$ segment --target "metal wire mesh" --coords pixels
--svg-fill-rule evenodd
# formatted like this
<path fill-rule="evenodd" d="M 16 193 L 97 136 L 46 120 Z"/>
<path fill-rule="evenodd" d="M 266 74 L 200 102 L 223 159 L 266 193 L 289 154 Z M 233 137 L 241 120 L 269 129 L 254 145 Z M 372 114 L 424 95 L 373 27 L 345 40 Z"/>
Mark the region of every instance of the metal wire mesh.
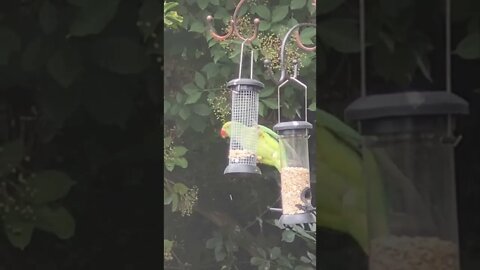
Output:
<path fill-rule="evenodd" d="M 232 92 L 232 110 L 231 133 L 229 155 L 229 163 L 256 166 L 257 160 L 256 155 L 258 136 L 258 125 L 259 87 L 254 85 L 244 85 L 240 84 L 231 86 L 230 89 Z"/>

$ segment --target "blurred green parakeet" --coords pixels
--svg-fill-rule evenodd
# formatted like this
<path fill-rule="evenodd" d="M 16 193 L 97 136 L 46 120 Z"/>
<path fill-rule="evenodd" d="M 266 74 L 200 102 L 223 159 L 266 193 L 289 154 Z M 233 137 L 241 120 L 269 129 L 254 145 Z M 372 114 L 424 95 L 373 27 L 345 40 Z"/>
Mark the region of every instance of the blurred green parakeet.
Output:
<path fill-rule="evenodd" d="M 257 153 L 257 159 L 258 163 L 259 163 L 275 167 L 279 172 L 281 168 L 280 153 L 280 148 L 278 140 L 278 136 L 275 132 L 268 128 L 262 125 L 258 125 L 258 130 Z M 220 134 L 223 139 L 230 137 L 231 132 L 231 128 L 232 122 L 229 121 L 224 124 L 221 129 Z M 242 127 L 248 129 L 251 127 Z"/>

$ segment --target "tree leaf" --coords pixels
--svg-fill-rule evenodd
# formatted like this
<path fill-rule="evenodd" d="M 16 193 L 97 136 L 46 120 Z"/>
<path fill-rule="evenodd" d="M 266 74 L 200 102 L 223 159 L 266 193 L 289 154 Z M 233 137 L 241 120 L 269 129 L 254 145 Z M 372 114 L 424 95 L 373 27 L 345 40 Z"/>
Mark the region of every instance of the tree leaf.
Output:
<path fill-rule="evenodd" d="M 4 229 L 7 236 L 11 244 L 15 247 L 23 250 L 27 246 L 29 245 L 33 233 L 34 225 L 33 223 L 20 221 L 19 220 L 15 220 L 6 219 L 4 222 Z"/>
<path fill-rule="evenodd" d="M 75 221 L 73 217 L 68 210 L 63 207 L 52 208 L 45 205 L 36 209 L 36 211 L 38 218 L 35 224 L 36 227 L 44 231 L 49 232 L 55 234 L 58 238 L 62 239 L 66 239 L 70 238 L 74 235 L 75 231 Z"/>
<path fill-rule="evenodd" d="M 433 82 L 431 75 L 430 67 L 430 63 L 426 57 L 425 55 L 420 55 L 420 53 L 416 52 L 415 54 L 417 65 L 420 69 L 423 75 L 431 82 Z"/>
<path fill-rule="evenodd" d="M 202 71 L 206 73 L 207 79 L 210 79 L 214 77 L 219 73 L 219 69 L 218 65 L 217 65 L 213 63 L 207 63 L 202 69 Z"/>
<path fill-rule="evenodd" d="M 183 120 L 187 120 L 191 114 L 190 109 L 187 107 L 182 107 L 182 108 L 179 113 L 179 115 Z"/>
<path fill-rule="evenodd" d="M 186 194 L 189 190 L 189 188 L 183 184 L 181 183 L 175 183 L 173 187 L 173 190 L 177 193 L 181 195 L 182 195 Z"/>
<path fill-rule="evenodd" d="M 204 10 L 208 5 L 210 1 L 211 0 L 198 0 L 196 1 L 197 3 L 200 8 L 200 9 Z"/>
<path fill-rule="evenodd" d="M 269 8 L 266 7 L 268 6 L 263 5 L 259 5 L 255 7 L 254 8 L 255 13 L 259 15 L 259 17 L 265 20 L 270 20 L 271 16 L 271 13 Z"/>
<path fill-rule="evenodd" d="M 182 146 L 175 146 L 173 149 L 174 156 L 176 157 L 180 157 L 184 155 L 188 152 L 188 149 L 186 147 Z"/>
<path fill-rule="evenodd" d="M 34 190 L 34 194 L 32 200 L 35 203 L 45 203 L 55 201 L 66 196 L 72 187 L 75 183 L 68 175 L 62 172 L 58 171 L 50 170 L 42 171 L 28 179 L 30 187 Z"/>
<path fill-rule="evenodd" d="M 338 18 L 324 21 L 319 23 L 317 30 L 319 37 L 323 42 L 339 52 L 348 53 L 358 52 L 360 49 L 358 29 L 356 22 L 352 20 L 346 19 L 339 19 Z"/>
<path fill-rule="evenodd" d="M 277 6 L 273 9 L 272 16 L 272 23 L 281 21 L 282 20 L 287 16 L 289 9 L 290 8 L 286 5 L 282 5 L 284 6 Z"/>
<path fill-rule="evenodd" d="M 120 0 L 104 0 L 100 1 L 96 0 L 87 0 L 80 4 L 78 12 L 74 18 L 70 26 L 69 36 L 83 36 L 100 33 L 114 17 L 117 11 Z"/>
<path fill-rule="evenodd" d="M 193 107 L 193 111 L 197 114 L 201 116 L 207 116 L 211 114 L 211 108 L 207 105 L 203 103 L 199 103 L 201 104 L 195 104 Z"/>
<path fill-rule="evenodd" d="M 187 99 L 185 103 L 185 105 L 196 103 L 200 98 L 202 94 L 202 92 L 198 91 L 199 92 L 194 92 L 190 94 L 187 98 Z"/>
<path fill-rule="evenodd" d="M 278 247 L 273 247 L 270 252 L 270 257 L 273 261 L 274 260 L 280 257 L 281 255 L 281 249 Z"/>
<path fill-rule="evenodd" d="M 300 9 L 304 7 L 307 1 L 308 0 L 293 0 L 295 1 L 291 1 L 290 8 L 293 10 Z M 321 0 L 320 2 L 322 2 Z"/>
<path fill-rule="evenodd" d="M 175 160 L 175 164 L 182 168 L 184 168 L 184 169 L 188 167 L 188 163 L 187 159 L 182 157 L 183 158 L 176 158 Z"/>
<path fill-rule="evenodd" d="M 293 231 L 289 230 L 284 230 L 282 233 L 282 241 L 289 243 L 293 242 L 295 238 L 295 233 Z"/>
<path fill-rule="evenodd" d="M 465 59 L 471 60 L 480 58 L 480 33 L 478 32 L 473 32 L 475 33 L 471 33 L 464 38 L 458 45 L 454 53 Z"/>
<path fill-rule="evenodd" d="M 1 26 L 0 27 L 0 66 L 3 65 L 7 65 L 9 61 L 10 57 L 10 55 L 14 52 L 19 51 L 21 48 L 21 41 L 19 36 L 14 31 L 9 28 Z"/>
<path fill-rule="evenodd" d="M 67 88 L 72 84 L 82 71 L 81 57 L 78 53 L 78 51 L 71 47 L 67 47 L 60 50 L 51 57 L 47 64 L 47 68 L 49 72 L 52 76 L 62 87 Z"/>
<path fill-rule="evenodd" d="M 225 259 L 226 255 L 227 255 L 222 246 L 217 246 L 215 249 L 215 258 L 217 262 L 223 261 Z"/>
<path fill-rule="evenodd" d="M 277 109 L 278 107 L 278 102 L 276 98 L 268 98 L 264 99 L 261 99 L 261 102 L 265 104 L 268 108 L 273 109 Z"/>
<path fill-rule="evenodd" d="M 54 32 L 57 28 L 58 24 L 58 16 L 56 7 L 49 1 L 44 1 L 39 11 L 38 15 L 39 23 L 43 30 L 45 34 L 50 34 Z"/>
<path fill-rule="evenodd" d="M 205 27 L 202 23 L 198 21 L 195 21 L 191 24 L 189 32 L 190 31 L 191 32 L 204 33 L 205 31 Z"/>
<path fill-rule="evenodd" d="M 149 65 L 149 59 L 140 43 L 136 42 L 124 37 L 109 37 L 107 38 L 103 38 L 99 40 L 94 44 L 92 54 L 94 58 L 93 60 L 100 66 L 106 69 L 119 74 L 133 74 L 142 72 Z"/>
<path fill-rule="evenodd" d="M 204 76 L 199 72 L 195 72 L 195 83 L 199 88 L 204 89 L 206 84 L 206 80 Z"/>

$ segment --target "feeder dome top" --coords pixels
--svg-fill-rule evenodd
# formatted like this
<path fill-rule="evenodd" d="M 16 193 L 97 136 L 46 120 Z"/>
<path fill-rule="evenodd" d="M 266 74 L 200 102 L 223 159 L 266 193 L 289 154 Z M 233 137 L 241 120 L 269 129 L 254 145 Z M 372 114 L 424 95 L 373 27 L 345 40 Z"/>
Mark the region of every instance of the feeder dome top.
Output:
<path fill-rule="evenodd" d="M 312 129 L 313 127 L 311 123 L 304 121 L 292 121 L 288 122 L 283 122 L 276 124 L 273 128 L 273 130 L 278 131 L 289 130 L 308 129 Z"/>
<path fill-rule="evenodd" d="M 238 79 L 234 79 L 230 81 L 227 83 L 227 87 L 239 85 L 247 85 L 256 86 L 259 88 L 264 88 L 264 84 L 261 82 L 257 80 L 244 78 L 240 78 Z"/>
<path fill-rule="evenodd" d="M 356 121 L 367 120 L 390 117 L 435 116 L 458 114 L 469 114 L 469 105 L 464 99 L 454 94 L 443 91 L 409 91 L 398 93 L 372 95 L 360 98 L 349 105 L 345 111 L 345 118 L 349 121 Z"/>

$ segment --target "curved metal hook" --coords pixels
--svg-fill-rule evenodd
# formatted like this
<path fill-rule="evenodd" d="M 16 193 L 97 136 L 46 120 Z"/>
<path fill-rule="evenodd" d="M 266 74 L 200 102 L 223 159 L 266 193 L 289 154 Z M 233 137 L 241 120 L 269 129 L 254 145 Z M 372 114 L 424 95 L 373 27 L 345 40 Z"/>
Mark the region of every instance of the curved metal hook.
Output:
<path fill-rule="evenodd" d="M 289 38 L 293 31 L 294 31 L 298 28 L 304 26 L 311 26 L 316 27 L 316 23 L 301 23 L 292 27 L 286 34 L 282 42 L 280 53 L 280 61 L 281 75 L 279 81 L 280 84 L 286 80 L 287 73 L 285 65 L 285 52 L 286 44 Z"/>
<path fill-rule="evenodd" d="M 314 52 L 316 50 L 316 46 L 310 47 L 305 46 L 302 42 L 301 39 L 299 31 L 295 31 L 295 40 L 298 47 L 303 50 L 309 52 Z"/>
<path fill-rule="evenodd" d="M 257 36 L 260 20 L 259 18 L 255 18 L 254 21 L 254 32 L 252 36 L 248 38 L 244 37 L 238 30 L 237 25 L 237 16 L 240 9 L 245 2 L 247 0 L 240 0 L 236 7 L 233 15 L 231 20 L 230 21 L 230 29 L 228 33 L 224 35 L 220 35 L 215 32 L 213 25 L 213 18 L 211 15 L 207 16 L 207 21 L 209 25 L 210 29 L 210 33 L 212 37 L 213 38 L 218 41 L 223 41 L 230 37 L 233 33 L 234 34 L 239 38 L 244 41 L 248 43 L 252 42 Z"/>

